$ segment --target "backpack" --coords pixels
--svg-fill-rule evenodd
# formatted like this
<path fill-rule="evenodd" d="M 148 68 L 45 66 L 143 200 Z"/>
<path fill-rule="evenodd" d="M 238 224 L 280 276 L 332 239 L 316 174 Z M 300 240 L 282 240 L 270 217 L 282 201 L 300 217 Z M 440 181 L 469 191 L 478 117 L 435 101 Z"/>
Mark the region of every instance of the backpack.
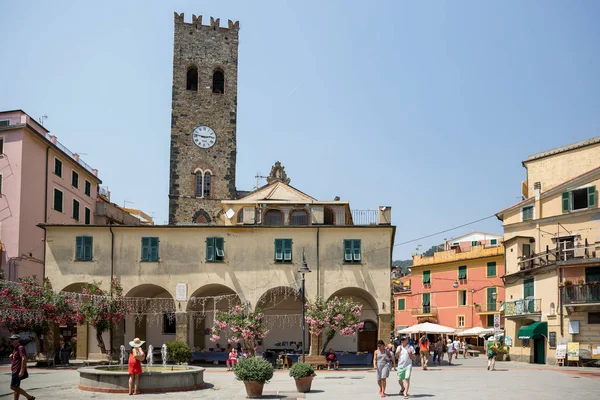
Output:
<path fill-rule="evenodd" d="M 421 344 L 425 345 L 426 344 L 428 339 L 427 340 L 427 336 L 426 338 L 425 336 L 421 338 Z"/>

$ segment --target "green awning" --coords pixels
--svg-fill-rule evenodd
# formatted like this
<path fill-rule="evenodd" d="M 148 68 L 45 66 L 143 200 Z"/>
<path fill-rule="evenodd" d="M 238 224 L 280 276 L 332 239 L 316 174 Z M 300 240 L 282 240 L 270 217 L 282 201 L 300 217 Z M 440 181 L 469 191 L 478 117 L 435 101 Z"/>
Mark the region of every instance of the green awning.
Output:
<path fill-rule="evenodd" d="M 518 332 L 518 339 L 534 339 L 538 338 L 542 336 L 547 337 L 548 335 L 547 322 L 535 322 L 531 324 L 521 327 Z"/>

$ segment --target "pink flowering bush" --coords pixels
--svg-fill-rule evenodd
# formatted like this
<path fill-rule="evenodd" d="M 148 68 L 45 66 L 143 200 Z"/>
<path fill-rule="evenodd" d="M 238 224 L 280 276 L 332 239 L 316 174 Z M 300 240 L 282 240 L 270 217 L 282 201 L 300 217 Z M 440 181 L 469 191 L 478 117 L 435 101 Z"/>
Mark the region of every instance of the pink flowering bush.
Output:
<path fill-rule="evenodd" d="M 322 351 L 325 351 L 329 342 L 338 334 L 345 336 L 351 336 L 363 329 L 364 323 L 360 321 L 362 309 L 362 305 L 350 299 L 344 298 L 334 297 L 326 301 L 323 298 L 319 297 L 313 302 L 306 305 L 306 321 L 309 326 L 309 330 L 312 335 L 319 336 L 325 333 L 326 337 Z"/>
<path fill-rule="evenodd" d="M 229 332 L 229 338 L 227 342 L 232 343 L 242 342 L 244 347 L 252 354 L 254 354 L 254 349 L 255 341 L 264 339 L 269 332 L 263 325 L 264 315 L 260 309 L 254 311 L 238 306 L 234 306 L 228 312 L 219 311 L 215 316 L 214 324 L 212 331 L 211 341 L 216 342 L 221 338 L 220 334 L 223 332 Z"/>

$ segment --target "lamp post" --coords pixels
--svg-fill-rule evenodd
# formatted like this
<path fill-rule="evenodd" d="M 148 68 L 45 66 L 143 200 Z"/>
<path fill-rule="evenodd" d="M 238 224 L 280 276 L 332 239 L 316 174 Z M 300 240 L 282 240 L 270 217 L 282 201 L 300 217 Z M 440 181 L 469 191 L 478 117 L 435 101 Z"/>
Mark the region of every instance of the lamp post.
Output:
<path fill-rule="evenodd" d="M 302 275 L 302 285 L 301 289 L 302 299 L 302 362 L 305 363 L 305 348 L 306 344 L 305 325 L 306 325 L 305 320 L 305 304 L 306 300 L 305 291 L 305 273 L 310 273 L 311 271 L 308 266 L 306 262 L 304 249 L 303 247 L 302 256 L 302 264 L 297 271 Z"/>

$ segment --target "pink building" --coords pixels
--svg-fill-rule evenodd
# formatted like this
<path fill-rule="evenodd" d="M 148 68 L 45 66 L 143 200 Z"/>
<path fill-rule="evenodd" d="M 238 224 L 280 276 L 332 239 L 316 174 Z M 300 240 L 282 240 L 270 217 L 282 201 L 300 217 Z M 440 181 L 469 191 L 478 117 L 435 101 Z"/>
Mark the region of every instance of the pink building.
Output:
<path fill-rule="evenodd" d="M 0 112 L 0 266 L 7 279 L 15 280 L 21 277 L 33 275 L 40 277 L 44 276 L 44 230 L 38 227 L 39 223 L 60 224 L 94 224 L 99 180 L 97 170 L 92 168 L 64 146 L 41 125 L 20 109 Z"/>

